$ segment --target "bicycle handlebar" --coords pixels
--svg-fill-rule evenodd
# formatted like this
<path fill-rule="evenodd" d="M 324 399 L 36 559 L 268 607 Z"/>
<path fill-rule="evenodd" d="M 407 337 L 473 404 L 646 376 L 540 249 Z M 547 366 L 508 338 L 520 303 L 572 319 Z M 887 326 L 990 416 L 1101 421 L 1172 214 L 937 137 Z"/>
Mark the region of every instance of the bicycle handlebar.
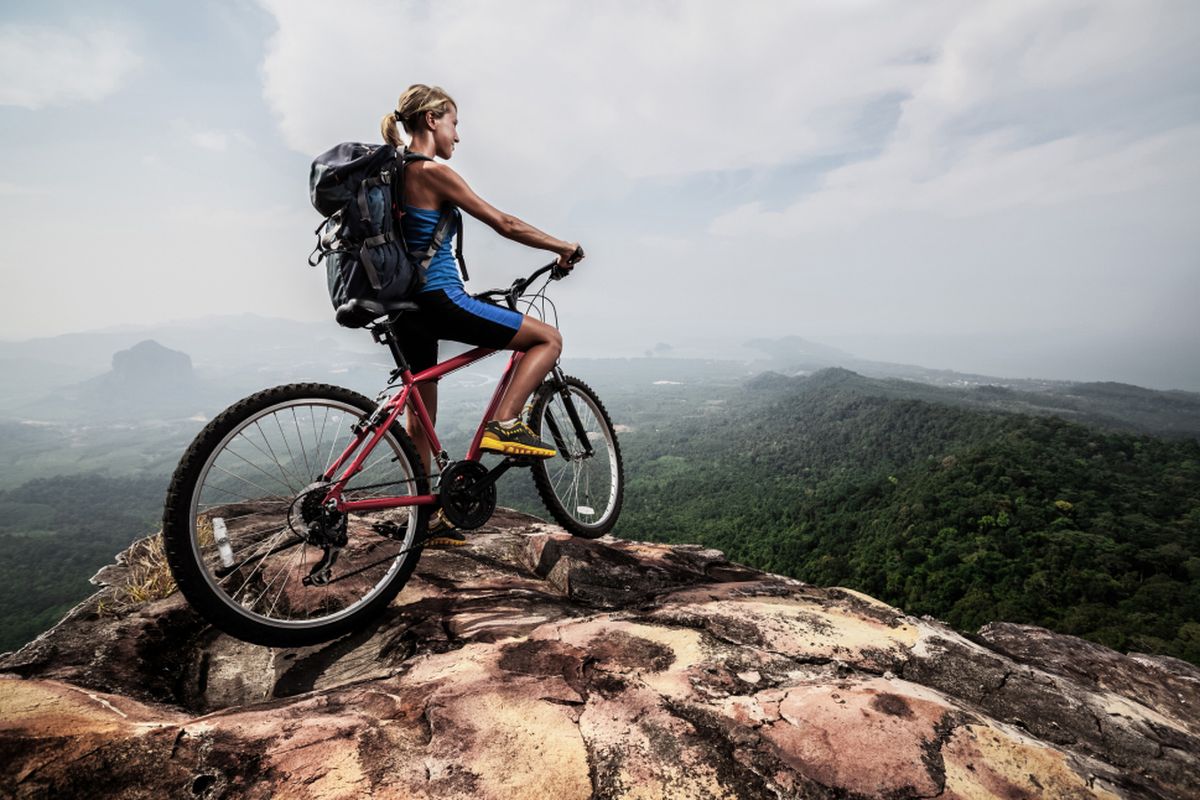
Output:
<path fill-rule="evenodd" d="M 536 270 L 527 277 L 516 279 L 509 289 L 493 289 L 476 294 L 475 298 L 504 297 L 510 309 L 515 310 L 517 301 L 522 295 L 527 287 L 549 270 L 551 273 L 551 280 L 560 280 L 570 273 L 557 267 L 559 261 L 555 260 Z M 572 265 L 579 262 L 585 255 L 581 246 L 566 260 Z"/>

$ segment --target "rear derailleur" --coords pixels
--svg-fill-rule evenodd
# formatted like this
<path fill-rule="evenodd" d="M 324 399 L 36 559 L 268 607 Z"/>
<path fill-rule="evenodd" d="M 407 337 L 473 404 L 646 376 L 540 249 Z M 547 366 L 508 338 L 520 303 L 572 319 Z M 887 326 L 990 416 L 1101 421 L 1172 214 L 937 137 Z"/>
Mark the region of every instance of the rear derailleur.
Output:
<path fill-rule="evenodd" d="M 326 504 L 324 500 L 331 483 L 326 481 L 316 481 L 308 486 L 293 500 L 289 515 L 289 524 L 292 530 L 307 543 L 322 549 L 322 557 L 301 581 L 306 586 L 321 586 L 330 583 L 332 566 L 336 561 L 341 550 L 348 543 L 347 526 L 347 514 L 338 510 L 334 504 Z M 298 516 L 300 524 L 294 523 Z"/>

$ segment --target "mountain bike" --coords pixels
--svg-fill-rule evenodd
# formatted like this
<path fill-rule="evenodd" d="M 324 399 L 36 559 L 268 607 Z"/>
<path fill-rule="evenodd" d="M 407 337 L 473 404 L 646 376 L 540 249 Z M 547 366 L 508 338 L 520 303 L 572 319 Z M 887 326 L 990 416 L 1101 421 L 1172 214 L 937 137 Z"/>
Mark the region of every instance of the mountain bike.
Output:
<path fill-rule="evenodd" d="M 252 394 L 224 410 L 203 428 L 183 455 L 169 486 L 164 509 L 163 534 L 169 567 L 183 595 L 200 614 L 219 629 L 244 640 L 270 646 L 299 646 L 330 640 L 358 628 L 385 609 L 411 576 L 424 546 L 430 514 L 437 508 L 462 531 L 486 524 L 497 506 L 496 479 L 512 468 L 529 468 L 539 496 L 553 519 L 573 535 L 594 539 L 613 529 L 623 500 L 623 467 L 615 427 L 593 389 L 555 365 L 526 408 L 528 426 L 558 451 L 552 459 L 493 455 L 479 447 L 486 422 L 492 418 L 523 354 L 511 355 L 463 459 L 453 461 L 442 446 L 417 388 L 497 352 L 480 346 L 413 374 L 401 350 L 396 323 L 417 305 L 355 300 L 338 309 L 339 323 L 365 328 L 394 355 L 396 366 L 376 400 L 341 387 L 319 383 L 286 384 Z M 546 285 L 563 275 L 553 262 L 503 288 L 475 295 L 488 302 L 504 301 L 515 311 L 519 300 L 547 311 Z M 432 444 L 437 473 L 429 475 L 399 417 L 411 413 Z M 483 463 L 484 454 L 502 459 L 491 468 Z M 535 291 L 529 290 L 545 273 L 550 273 Z"/>

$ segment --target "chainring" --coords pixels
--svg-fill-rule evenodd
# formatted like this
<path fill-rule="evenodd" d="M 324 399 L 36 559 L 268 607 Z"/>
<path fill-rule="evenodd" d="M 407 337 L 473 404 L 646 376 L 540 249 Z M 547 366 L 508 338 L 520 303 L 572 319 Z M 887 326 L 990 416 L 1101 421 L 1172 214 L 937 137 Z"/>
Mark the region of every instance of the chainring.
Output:
<path fill-rule="evenodd" d="M 488 475 L 488 469 L 478 461 L 458 461 L 447 466 L 441 473 L 441 506 L 446 519 L 460 530 L 472 530 L 480 527 L 490 519 L 496 509 L 497 493 L 495 483 L 491 483 L 481 490 L 477 496 L 472 496 L 471 490 Z"/>

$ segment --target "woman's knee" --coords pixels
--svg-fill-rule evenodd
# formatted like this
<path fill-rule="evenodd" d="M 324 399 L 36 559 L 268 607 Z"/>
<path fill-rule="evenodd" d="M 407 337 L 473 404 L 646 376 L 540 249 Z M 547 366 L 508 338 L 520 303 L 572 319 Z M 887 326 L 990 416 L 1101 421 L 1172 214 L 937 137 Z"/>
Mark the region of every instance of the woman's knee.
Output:
<path fill-rule="evenodd" d="M 558 329 L 552 326 L 547 326 L 548 330 L 547 337 L 547 342 L 556 352 L 561 353 L 563 345 L 563 341 L 561 333 Z"/>
<path fill-rule="evenodd" d="M 558 329 L 533 317 L 526 317 L 525 321 L 510 343 L 508 348 L 525 352 L 535 347 L 547 345 L 560 352 L 562 348 L 562 336 Z"/>

